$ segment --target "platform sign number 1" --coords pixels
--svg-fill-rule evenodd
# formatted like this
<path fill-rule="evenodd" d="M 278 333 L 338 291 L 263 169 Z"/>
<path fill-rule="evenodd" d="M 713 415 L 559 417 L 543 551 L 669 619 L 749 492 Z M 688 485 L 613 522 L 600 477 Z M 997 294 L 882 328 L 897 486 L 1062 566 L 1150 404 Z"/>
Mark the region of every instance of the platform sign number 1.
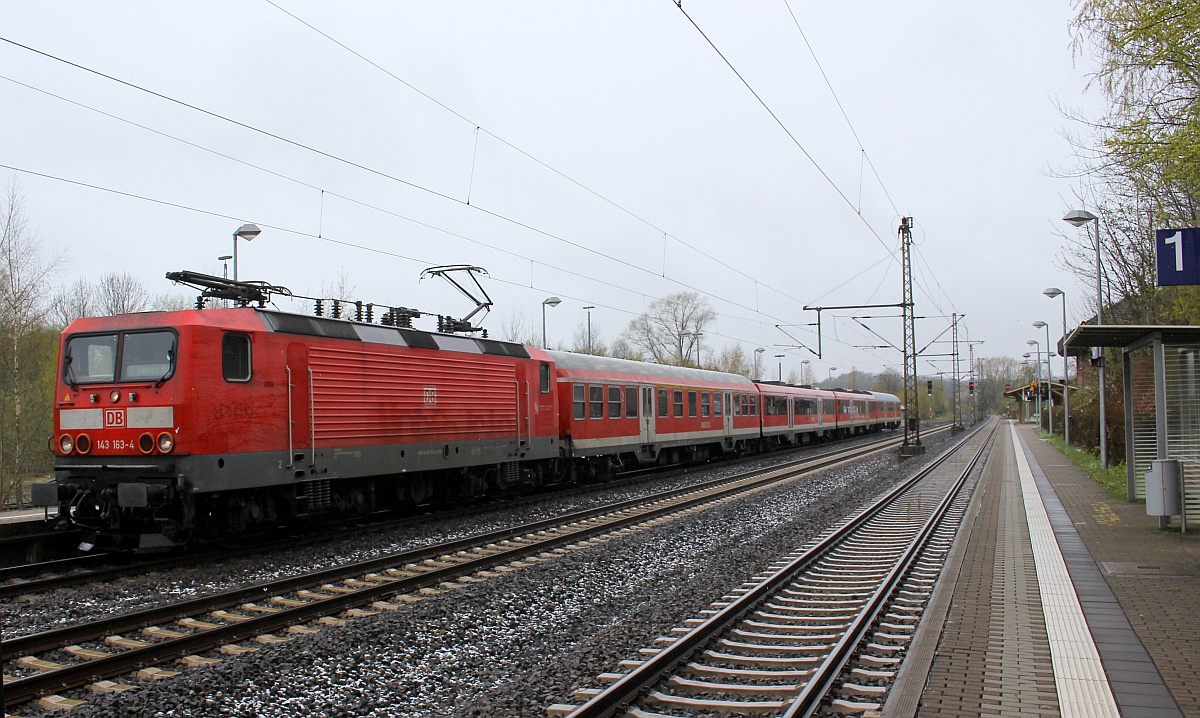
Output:
<path fill-rule="evenodd" d="M 1157 230 L 1155 231 L 1156 248 L 1157 286 L 1200 285 L 1200 228 Z"/>

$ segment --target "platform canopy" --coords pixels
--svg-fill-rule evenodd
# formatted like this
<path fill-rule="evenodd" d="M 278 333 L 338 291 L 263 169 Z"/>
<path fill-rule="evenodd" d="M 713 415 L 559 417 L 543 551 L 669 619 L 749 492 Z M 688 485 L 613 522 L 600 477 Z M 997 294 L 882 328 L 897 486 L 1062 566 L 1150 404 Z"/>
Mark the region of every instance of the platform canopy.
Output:
<path fill-rule="evenodd" d="M 1066 356 L 1083 356 L 1091 354 L 1087 350 L 1093 347 L 1112 347 L 1132 350 L 1147 346 L 1157 337 L 1162 343 L 1171 345 L 1200 343 L 1200 326 L 1176 325 L 1097 325 L 1085 324 L 1079 326 L 1070 332 L 1065 339 Z M 1059 351 L 1064 348 L 1060 342 Z"/>

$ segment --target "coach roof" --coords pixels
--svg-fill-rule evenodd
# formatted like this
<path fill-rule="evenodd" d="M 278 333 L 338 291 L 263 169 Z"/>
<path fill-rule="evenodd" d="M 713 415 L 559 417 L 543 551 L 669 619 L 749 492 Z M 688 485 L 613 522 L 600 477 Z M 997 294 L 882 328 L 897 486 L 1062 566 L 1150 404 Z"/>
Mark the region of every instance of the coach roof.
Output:
<path fill-rule="evenodd" d="M 743 384 L 750 388 L 754 387 L 753 382 L 748 378 L 739 374 L 668 365 L 559 351 L 547 351 L 561 369 L 615 373 L 647 375 L 666 378 L 679 382 L 722 382 L 734 384 Z"/>

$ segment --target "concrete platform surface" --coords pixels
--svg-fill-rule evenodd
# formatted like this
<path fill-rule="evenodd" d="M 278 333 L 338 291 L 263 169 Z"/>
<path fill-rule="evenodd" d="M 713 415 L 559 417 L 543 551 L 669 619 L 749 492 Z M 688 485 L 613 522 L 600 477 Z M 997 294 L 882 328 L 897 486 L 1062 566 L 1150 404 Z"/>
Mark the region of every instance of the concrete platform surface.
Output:
<path fill-rule="evenodd" d="M 1053 716 L 1200 717 L 1200 532 L 1159 531 L 1157 518 L 1145 516 L 1145 506 L 1112 498 L 1028 426 L 1003 422 L 956 543 L 901 674 L 884 708 L 884 716 Z"/>

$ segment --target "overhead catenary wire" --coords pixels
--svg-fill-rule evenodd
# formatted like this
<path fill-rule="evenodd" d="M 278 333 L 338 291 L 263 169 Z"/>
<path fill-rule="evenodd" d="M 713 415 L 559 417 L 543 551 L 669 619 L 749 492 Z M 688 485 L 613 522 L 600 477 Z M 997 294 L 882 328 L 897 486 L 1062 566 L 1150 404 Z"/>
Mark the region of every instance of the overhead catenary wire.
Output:
<path fill-rule="evenodd" d="M 424 191 L 459 204 L 470 206 L 461 200 L 450 195 L 426 188 L 417 184 L 347 159 L 323 151 L 300 142 L 293 141 L 287 138 L 222 115 L 174 98 L 170 97 L 166 95 L 134 84 L 76 63 L 27 46 L 6 38 L 0 38 L 6 42 L 12 45 L 43 56 L 58 62 L 60 62 L 111 81 L 115 82 L 162 99 L 166 101 L 178 104 L 187 108 L 246 129 L 278 140 L 332 159 L 378 175 L 387 179 L 395 181 L 418 190 Z M 533 226 L 477 206 L 471 206 L 471 208 L 476 210 L 534 232 L 540 234 L 605 258 L 625 266 L 632 268 L 651 274 L 656 274 L 650 271 L 614 256 L 590 248 L 560 236 L 545 231 Z M 203 149 L 242 163 L 273 175 L 282 178 L 297 182 L 305 186 L 323 193 L 327 193 L 333 196 L 387 213 L 410 222 L 414 222 L 420 225 L 428 227 L 437 231 L 446 231 L 441 229 L 398 214 L 382 208 L 377 207 L 353 198 L 338 194 L 304 181 L 288 177 L 280 173 L 242 161 L 225 154 L 204 148 L 194 143 L 189 143 L 185 140 L 178 140 L 178 138 L 172 138 L 191 145 L 198 148 Z M 742 303 L 715 294 L 674 278 L 665 277 L 670 281 L 682 287 L 736 307 L 782 322 L 782 318 L 763 313 L 754 308 Z M 510 251 L 483 243 L 468 237 L 463 236 L 463 239 L 475 242 L 484 246 L 488 246 L 494 250 L 516 255 Z M 667 233 L 664 234 L 696 251 L 703 252 L 674 236 Z M 625 291 L 634 291 L 617 285 L 599 280 L 592 280 Z M 560 267 L 555 267 L 542 262 L 538 263 L 561 272 L 573 273 L 570 270 L 566 270 Z M 169 137 L 169 135 L 136 123 L 130 123 L 161 135 Z M 106 115 L 122 121 L 129 122 L 129 121 L 93 108 L 88 108 Z M 753 278 L 743 272 L 734 268 L 730 267 L 744 276 L 753 280 Z M 758 280 L 754 280 L 766 287 L 775 291 L 771 286 Z M 743 321 L 755 321 L 742 317 L 729 317 Z M 45 91 L 18 82 L 18 83 L 41 92 Z M 530 155 L 531 159 L 540 163 L 545 164 Z M 527 154 L 514 146 L 514 150 Z M 578 184 L 576 181 L 563 175 L 569 180 Z M 525 283 L 519 283 L 515 286 L 525 286 Z M 561 173 L 546 165 L 550 169 L 559 174 Z M 610 203 L 612 201 L 597 194 Z M 350 243 L 342 243 L 351 246 L 357 246 Z M 714 260 L 720 262 L 720 260 L 710 256 Z M 580 276 L 577 272 L 573 275 Z M 65 101 L 74 102 L 71 99 Z M 488 136 L 494 136 L 490 132 Z M 589 189 L 588 191 L 595 193 L 594 191 Z M 784 296 L 789 296 L 781 292 L 780 292 Z M 497 139 L 503 142 L 502 138 Z M 317 235 L 321 235 L 320 230 Z M 752 344 L 755 342 L 747 342 Z M 79 103 L 74 103 L 83 106 Z"/>
<path fill-rule="evenodd" d="M 682 0 L 671 0 L 689 22 L 774 121 L 778 125 L 849 208 L 894 260 L 898 261 L 895 253 L 858 209 L 850 198 L 836 183 L 780 118 L 716 44 L 683 7 Z M 918 285 L 927 298 L 936 305 L 936 301 L 927 289 Z M 888 194 L 889 203 L 892 199 Z"/>
<path fill-rule="evenodd" d="M 273 0 L 263 0 L 268 4 L 350 54 L 373 67 L 464 122 L 474 127 L 476 132 L 476 147 L 478 134 L 482 132 L 510 149 L 662 235 L 673 240 L 706 258 L 798 304 L 805 304 L 801 300 L 759 278 L 755 277 L 685 240 L 669 232 L 653 221 L 632 210 L 562 171 L 503 137 L 487 129 L 454 108 L 406 80 L 387 68 L 293 12 L 283 7 Z"/>
<path fill-rule="evenodd" d="M 323 200 L 326 195 L 382 213 L 427 229 L 460 239 L 541 266 L 618 290 L 646 297 L 644 291 L 621 286 L 615 283 L 542 261 L 496 245 L 488 243 L 460 233 L 445 229 L 353 197 L 325 189 L 311 183 L 162 131 L 12 78 L 0 74 L 0 79 L 92 112 L 241 165 L 319 192 Z M 740 308 L 768 318 L 775 322 L 785 322 L 780 318 L 742 304 L 732 303 Z M 757 320 L 730 314 L 726 312 L 717 312 L 718 316 L 738 321 L 753 322 Z M 100 189 L 95 185 L 24 170 L 29 173 Z M 720 301 L 727 301 L 720 297 L 698 290 Z M 884 257 L 867 270 L 888 259 Z M 116 193 L 135 196 L 115 189 Z M 320 239 L 322 233 L 319 228 L 316 237 Z M 173 203 L 163 202 L 174 206 L 185 207 Z M 594 303 L 594 300 L 580 300 Z M 661 299 L 653 295 L 651 299 Z"/>
<path fill-rule="evenodd" d="M 132 199 L 213 217 L 239 222 L 246 218 L 240 216 L 139 194 L 7 164 L 0 163 L 0 168 L 32 176 Z M 264 228 L 394 258 L 424 266 L 436 264 L 434 260 L 412 256 L 364 244 L 353 242 L 260 220 L 256 223 Z M 579 296 L 534 284 L 491 275 L 493 281 L 513 287 L 554 293 L 559 296 L 583 303 L 587 303 L 623 314 L 637 316 L 638 312 L 593 299 Z M 707 333 L 744 344 L 754 346 L 760 343 L 711 329 L 705 329 Z M 850 344 L 838 341 L 848 347 L 853 348 Z M 659 298 L 646 294 L 648 298 L 655 299 Z"/>
<path fill-rule="evenodd" d="M 319 149 L 306 144 L 192 104 L 38 49 L 28 46 L 5 37 L 0 37 L 0 41 L 130 88 L 298 148 L 369 173 L 471 209 L 504 222 L 576 248 L 634 270 L 653 276 L 660 276 L 651 270 L 554 233 L 477 205 L 469 204 L 463 200 L 340 156 Z M 663 274 L 663 278 L 683 288 L 712 298 L 751 312 L 758 313 L 755 309 L 746 304 L 716 294 L 673 277 Z M 784 320 L 769 315 L 765 315 L 777 321 Z"/>
<path fill-rule="evenodd" d="M 789 0 L 783 0 L 786 7 L 804 43 L 815 63 L 849 129 L 859 146 L 862 158 L 870 165 L 878 183 L 896 214 L 901 214 L 890 194 L 870 159 L 865 147 L 838 96 L 822 65 L 797 18 Z"/>

